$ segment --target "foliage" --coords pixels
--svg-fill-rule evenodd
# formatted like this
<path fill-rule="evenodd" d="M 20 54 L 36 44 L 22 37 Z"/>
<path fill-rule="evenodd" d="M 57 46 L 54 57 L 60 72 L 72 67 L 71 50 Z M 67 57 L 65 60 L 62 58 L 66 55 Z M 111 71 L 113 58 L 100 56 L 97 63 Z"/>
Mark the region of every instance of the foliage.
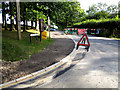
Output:
<path fill-rule="evenodd" d="M 35 21 L 33 22 L 39 21 L 37 20 L 43 18 L 46 24 L 47 24 L 47 20 L 48 12 L 50 17 L 51 21 L 51 24 L 55 23 L 57 26 L 63 28 L 69 25 L 73 25 L 73 23 L 80 21 L 80 17 L 81 17 L 85 14 L 84 10 L 81 9 L 80 4 L 81 3 L 75 2 L 20 2 L 20 8 L 21 22 L 22 20 L 25 24 L 25 21 L 23 20 L 30 21 Z M 14 2 L 14 15 L 16 19 L 16 7 Z M 9 6 L 7 7 L 10 7 L 9 3 L 7 3 L 5 4 Z M 47 9 L 47 8 L 48 7 L 50 11 L 49 13 Z M 8 14 L 6 13 L 10 14 L 10 12 L 5 13 Z"/>
<path fill-rule="evenodd" d="M 112 25 L 112 27 L 119 27 L 119 26 L 116 26 L 120 24 L 120 19 L 118 18 L 118 16 L 116 18 L 113 18 L 113 19 L 99 19 L 99 20 L 96 20 L 96 19 L 89 19 L 90 20 L 82 21 L 82 22 L 76 23 L 74 25 L 76 25 L 76 26 L 79 25 L 79 26 L 87 25 L 88 27 L 92 27 L 93 28 L 93 27 L 95 28 L 98 27 L 99 29 L 100 27 L 102 28 L 102 27 L 111 27 L 111 25 L 110 24 L 116 24 L 115 26 L 114 25 Z M 106 23 L 109 23 L 108 25 L 110 26 L 105 26 L 104 24 Z M 88 26 L 87 24 L 89 24 Z M 95 25 L 93 26 L 93 25 Z M 101 25 L 100 25 L 101 24 Z M 99 25 L 100 25 L 100 26 Z M 99 26 L 99 27 L 98 27 Z"/>
<path fill-rule="evenodd" d="M 97 28 L 95 29 L 100 28 L 101 28 L 102 31 L 101 31 L 100 35 L 103 36 L 110 37 L 111 36 L 116 37 L 120 37 L 120 33 L 119 35 L 120 31 L 120 20 L 118 16 L 115 17 L 117 18 L 109 19 L 102 19 L 98 20 L 92 19 L 77 23 L 75 23 L 73 27 L 84 28 Z"/>
<path fill-rule="evenodd" d="M 53 22 L 60 28 L 62 28 L 60 29 L 64 28 L 69 25 L 73 25 L 73 23 L 77 22 L 80 16 L 82 16 L 83 12 L 84 13 L 80 7 L 80 4 L 77 2 L 50 2 L 52 3 L 48 3 L 48 7 L 50 8 L 50 18 L 52 21 Z"/>
<path fill-rule="evenodd" d="M 97 28 L 95 29 L 99 28 L 101 29 L 100 36 L 111 37 L 120 37 L 120 20 L 119 15 L 120 17 L 118 9 L 120 8 L 120 7 L 115 6 L 117 5 L 112 5 L 108 6 L 107 4 L 99 3 L 98 4 L 94 4 L 88 8 L 90 9 L 86 11 L 87 13 L 87 15 L 85 15 L 81 18 L 81 22 L 76 23 L 75 22 L 73 27 L 84 28 Z"/>
<path fill-rule="evenodd" d="M 98 19 L 105 18 L 103 19 L 111 18 L 115 18 L 116 14 L 117 16 L 118 11 L 118 7 L 116 5 L 112 5 L 108 6 L 105 2 L 104 4 L 102 3 L 98 3 L 97 5 L 95 4 L 89 7 L 89 10 L 85 11 L 89 14 L 85 17 L 88 19 Z"/>

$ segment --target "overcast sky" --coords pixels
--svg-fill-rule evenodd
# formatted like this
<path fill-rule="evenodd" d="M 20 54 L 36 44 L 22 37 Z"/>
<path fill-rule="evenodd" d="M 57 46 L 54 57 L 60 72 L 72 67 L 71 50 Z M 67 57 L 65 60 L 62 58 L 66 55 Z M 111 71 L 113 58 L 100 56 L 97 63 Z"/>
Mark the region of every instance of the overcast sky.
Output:
<path fill-rule="evenodd" d="M 88 7 L 94 4 L 96 4 L 100 2 L 102 3 L 106 3 L 108 6 L 114 4 L 114 5 L 118 5 L 118 3 L 120 0 L 76 0 L 80 2 L 82 10 L 83 9 L 88 10 L 90 8 Z"/>

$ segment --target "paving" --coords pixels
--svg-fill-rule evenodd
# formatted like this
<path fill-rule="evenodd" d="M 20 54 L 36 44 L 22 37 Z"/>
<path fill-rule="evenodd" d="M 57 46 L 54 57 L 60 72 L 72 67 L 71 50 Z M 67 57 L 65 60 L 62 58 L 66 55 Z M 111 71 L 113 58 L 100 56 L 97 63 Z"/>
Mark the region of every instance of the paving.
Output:
<path fill-rule="evenodd" d="M 72 58 L 72 62 L 71 66 L 67 68 L 67 69 L 55 76 L 53 80 L 48 83 L 46 83 L 42 85 L 39 85 L 35 88 L 118 88 L 118 47 L 120 47 L 118 44 L 118 40 L 111 39 L 107 38 L 91 36 L 89 34 L 88 38 L 90 42 L 90 48 L 89 52 L 86 52 L 83 47 L 79 47 L 79 48 L 76 52 L 75 56 Z M 77 43 L 81 37 L 81 34 L 80 36 L 74 35 L 66 35 L 70 38 L 71 38 Z"/>

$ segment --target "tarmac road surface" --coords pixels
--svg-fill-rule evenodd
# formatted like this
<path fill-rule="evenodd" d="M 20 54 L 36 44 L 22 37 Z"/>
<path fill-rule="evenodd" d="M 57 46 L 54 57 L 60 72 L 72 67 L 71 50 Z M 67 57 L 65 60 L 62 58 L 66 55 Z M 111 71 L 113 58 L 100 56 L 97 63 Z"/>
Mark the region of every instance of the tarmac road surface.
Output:
<path fill-rule="evenodd" d="M 90 43 L 90 51 L 85 53 L 83 58 L 81 58 L 81 54 L 80 51 L 78 51 L 77 55 L 76 53 L 76 58 L 73 59 L 73 61 L 79 61 L 75 64 L 71 65 L 71 67 L 67 70 L 61 74 L 59 72 L 59 75 L 55 76 L 53 80 L 52 81 L 41 86 L 37 86 L 36 88 L 118 88 L 118 47 L 120 47 L 118 44 L 118 40 L 115 40 L 107 38 L 91 36 L 90 35 L 88 36 Z M 75 40 L 76 44 L 78 42 L 81 37 L 82 36 L 73 35 L 69 35 L 67 36 Z M 78 49 L 81 50 L 79 49 L 83 50 L 80 48 Z"/>

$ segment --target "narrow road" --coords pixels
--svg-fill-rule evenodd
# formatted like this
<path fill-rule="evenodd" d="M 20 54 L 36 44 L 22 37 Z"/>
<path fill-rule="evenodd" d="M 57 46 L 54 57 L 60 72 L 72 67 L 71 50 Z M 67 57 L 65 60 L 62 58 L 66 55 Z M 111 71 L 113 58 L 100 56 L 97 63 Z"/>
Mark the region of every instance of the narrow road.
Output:
<path fill-rule="evenodd" d="M 76 55 L 77 59 L 74 58 L 73 61 L 78 60 L 76 61 L 80 61 L 74 65 L 68 70 L 62 74 L 61 74 L 56 77 L 50 82 L 41 86 L 37 86 L 36 88 L 118 88 L 118 47 L 120 47 L 118 44 L 118 40 L 114 40 L 107 38 L 91 36 L 88 36 L 90 43 L 90 51 L 85 54 L 84 58 L 81 59 L 80 50 Z M 78 42 L 81 36 L 71 35 L 69 35 L 67 36 L 75 40 L 76 44 Z"/>

